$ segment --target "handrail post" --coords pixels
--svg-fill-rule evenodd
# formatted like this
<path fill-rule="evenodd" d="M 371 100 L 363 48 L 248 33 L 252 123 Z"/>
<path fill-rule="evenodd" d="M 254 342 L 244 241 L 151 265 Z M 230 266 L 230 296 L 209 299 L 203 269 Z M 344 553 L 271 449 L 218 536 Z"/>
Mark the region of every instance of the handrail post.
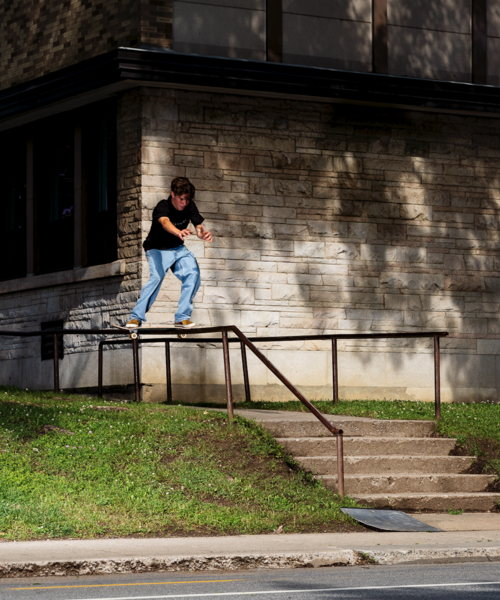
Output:
<path fill-rule="evenodd" d="M 337 340 L 334 336 L 332 339 L 332 366 L 333 388 L 333 401 L 335 405 L 338 404 L 338 369 L 337 346 Z"/>
<path fill-rule="evenodd" d="M 439 336 L 434 334 L 434 364 L 435 386 L 435 418 L 438 422 L 441 420 L 441 406 L 440 383 L 440 357 Z"/>
<path fill-rule="evenodd" d="M 226 330 L 222 330 L 222 341 L 223 349 L 224 365 L 225 373 L 226 393 L 227 405 L 228 417 L 231 422 L 234 417 L 231 378 L 230 365 L 229 348 L 227 332 Z"/>
<path fill-rule="evenodd" d="M 242 364 L 244 381 L 245 393 L 245 399 L 247 402 L 251 402 L 251 396 L 249 380 L 248 368 L 246 350 L 244 343 L 240 341 Z"/>
<path fill-rule="evenodd" d="M 172 393 L 171 370 L 171 362 L 170 347 L 170 343 L 167 339 L 165 342 L 165 350 L 166 372 L 166 378 L 167 398 L 167 402 L 172 402 Z"/>
<path fill-rule="evenodd" d="M 59 368 L 58 345 L 58 334 L 53 332 L 53 356 L 54 378 L 54 392 L 59 392 Z"/>
<path fill-rule="evenodd" d="M 103 351 L 104 341 L 100 341 L 98 345 L 98 397 L 102 397 L 103 391 Z"/>
<path fill-rule="evenodd" d="M 134 374 L 135 396 L 135 401 L 140 402 L 140 382 L 139 359 L 139 354 L 138 350 L 139 346 L 139 341 L 137 338 L 132 340 L 133 352 L 133 362 Z"/>
<path fill-rule="evenodd" d="M 343 448 L 343 433 L 341 432 L 336 434 L 337 442 L 337 455 L 338 487 L 338 495 L 343 499 L 345 494 L 344 487 L 344 471 Z"/>
<path fill-rule="evenodd" d="M 342 431 L 333 426 L 307 399 L 269 360 L 235 325 L 230 328 L 233 332 L 252 352 L 267 367 L 308 409 L 314 415 L 334 435 Z"/>

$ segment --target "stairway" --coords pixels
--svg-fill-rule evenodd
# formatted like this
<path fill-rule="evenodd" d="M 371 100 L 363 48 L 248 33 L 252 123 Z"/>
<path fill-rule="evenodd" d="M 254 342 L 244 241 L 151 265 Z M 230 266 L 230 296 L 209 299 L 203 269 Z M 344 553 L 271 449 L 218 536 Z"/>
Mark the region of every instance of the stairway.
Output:
<path fill-rule="evenodd" d="M 430 510 L 434 511 L 463 509 L 469 511 L 488 511 L 497 507 L 500 500 L 500 494 L 486 492 L 487 485 L 496 478 L 492 475 L 465 474 L 475 457 L 450 455 L 457 440 L 433 437 L 433 421 L 394 421 L 338 416 L 331 416 L 332 422 L 344 431 L 345 493 L 358 500 L 361 504 L 381 508 L 391 508 L 407 510 Z M 337 472 L 336 441 L 321 423 L 309 415 L 297 418 L 299 414 L 281 412 L 278 417 L 277 410 L 274 418 L 256 418 L 305 469 L 314 473 L 330 489 L 337 491 Z"/>

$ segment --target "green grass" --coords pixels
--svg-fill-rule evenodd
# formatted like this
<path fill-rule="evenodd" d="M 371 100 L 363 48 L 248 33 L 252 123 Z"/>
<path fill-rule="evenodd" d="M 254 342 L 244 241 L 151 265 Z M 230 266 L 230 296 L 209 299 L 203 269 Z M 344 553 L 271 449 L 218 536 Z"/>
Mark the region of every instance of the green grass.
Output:
<path fill-rule="evenodd" d="M 179 406 L 115 403 L 81 396 L 61 397 L 52 393 L 23 391 L 12 388 L 0 388 L 0 535 L 6 540 L 53 539 L 63 537 L 210 535 L 264 533 L 283 526 L 285 531 L 344 531 L 357 527 L 351 519 L 340 512 L 340 506 L 357 506 L 351 499 L 342 501 L 307 474 L 279 447 L 271 436 L 256 424 L 239 418 L 230 425 L 225 414 Z M 48 425 L 64 430 L 41 433 L 42 428 Z M 127 409 L 123 410 L 96 410 L 95 406 Z"/>
<path fill-rule="evenodd" d="M 374 400 L 358 400 L 340 401 L 335 406 L 331 400 L 313 401 L 314 406 L 322 413 L 329 414 L 345 415 L 383 419 L 419 419 L 430 420 L 434 419 L 434 404 L 425 402 Z M 236 408 L 272 410 L 280 410 L 304 412 L 308 412 L 307 408 L 299 401 L 271 402 L 252 401 L 252 402 L 237 403 Z M 206 404 L 198 406 L 211 406 Z"/>

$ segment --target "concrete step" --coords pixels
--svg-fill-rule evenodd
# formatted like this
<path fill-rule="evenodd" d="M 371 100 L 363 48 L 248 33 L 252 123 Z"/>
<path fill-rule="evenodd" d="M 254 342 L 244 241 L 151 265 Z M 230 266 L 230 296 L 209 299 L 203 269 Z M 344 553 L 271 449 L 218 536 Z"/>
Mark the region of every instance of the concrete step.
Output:
<path fill-rule="evenodd" d="M 367 494 L 445 493 L 463 493 L 484 492 L 488 484 L 495 480 L 495 475 L 444 474 L 393 474 L 389 475 L 381 474 L 374 474 L 370 475 L 346 475 L 344 480 L 345 492 L 350 495 Z M 337 475 L 323 475 L 318 477 L 326 487 L 336 492 L 338 490 L 337 483 Z"/>
<path fill-rule="evenodd" d="M 455 446 L 456 440 L 444 438 L 425 438 L 363 437 L 344 437 L 344 456 L 407 455 L 447 456 Z M 307 437 L 303 438 L 277 438 L 277 442 L 283 446 L 289 453 L 295 456 L 330 456 L 336 454 L 336 438 L 330 438 Z"/>
<path fill-rule="evenodd" d="M 335 415 L 325 415 L 333 425 L 343 430 L 346 437 L 384 437 L 415 438 L 430 437 L 434 431 L 434 421 L 408 421 L 365 419 L 351 419 L 344 417 L 336 422 Z M 291 420 L 259 421 L 275 438 L 331 437 L 330 433 L 323 424 L 316 420 Z"/>
<path fill-rule="evenodd" d="M 416 456 L 394 455 L 383 455 L 379 456 L 344 456 L 344 474 L 363 474 L 370 475 L 375 474 L 422 474 L 437 473 L 441 474 L 452 473 L 456 474 L 463 473 L 472 463 L 475 457 L 463 456 Z M 337 475 L 337 463 L 336 456 L 319 456 L 317 457 L 295 457 L 298 463 L 302 465 L 305 469 L 319 475 Z"/>
<path fill-rule="evenodd" d="M 475 493 L 423 493 L 379 494 L 354 494 L 352 497 L 356 499 L 360 504 L 380 508 L 388 508 L 406 510 L 432 510 L 432 512 L 461 509 L 473 512 L 485 512 L 497 508 L 500 500 L 500 493 L 495 493 L 477 492 Z"/>

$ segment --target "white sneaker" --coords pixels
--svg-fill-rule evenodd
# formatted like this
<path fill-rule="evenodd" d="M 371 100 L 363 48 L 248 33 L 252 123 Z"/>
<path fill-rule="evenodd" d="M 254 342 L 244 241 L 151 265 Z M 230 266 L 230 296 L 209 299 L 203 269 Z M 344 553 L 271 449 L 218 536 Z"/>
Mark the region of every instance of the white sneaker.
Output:
<path fill-rule="evenodd" d="M 133 329 L 137 328 L 141 326 L 141 323 L 136 319 L 132 319 L 128 321 L 125 326 L 127 328 Z"/>

